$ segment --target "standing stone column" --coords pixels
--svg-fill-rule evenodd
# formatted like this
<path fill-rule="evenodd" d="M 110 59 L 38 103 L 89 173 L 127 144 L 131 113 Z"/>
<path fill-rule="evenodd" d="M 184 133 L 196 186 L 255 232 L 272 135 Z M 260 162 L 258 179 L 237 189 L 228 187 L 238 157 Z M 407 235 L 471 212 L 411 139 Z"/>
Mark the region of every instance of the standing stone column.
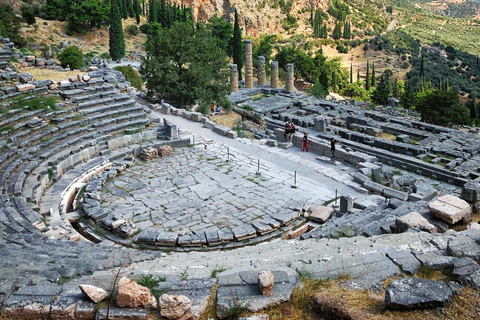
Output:
<path fill-rule="evenodd" d="M 258 59 L 258 66 L 257 71 L 258 85 L 262 86 L 266 85 L 266 81 L 265 62 L 265 57 L 263 56 L 259 56 Z"/>
<path fill-rule="evenodd" d="M 295 90 L 294 85 L 294 68 L 293 64 L 287 64 L 286 67 L 286 78 L 285 91 L 289 92 Z"/>
<path fill-rule="evenodd" d="M 245 48 L 245 87 L 248 88 L 253 88 L 253 71 L 252 50 L 252 40 L 248 39 L 244 40 Z"/>
<path fill-rule="evenodd" d="M 238 74 L 237 65 L 235 64 L 231 64 L 230 67 L 230 81 L 232 89 L 232 92 L 234 92 L 238 91 Z"/>
<path fill-rule="evenodd" d="M 278 62 L 276 61 L 272 61 L 271 64 L 271 87 L 274 88 L 278 88 L 279 82 L 278 67 Z"/>

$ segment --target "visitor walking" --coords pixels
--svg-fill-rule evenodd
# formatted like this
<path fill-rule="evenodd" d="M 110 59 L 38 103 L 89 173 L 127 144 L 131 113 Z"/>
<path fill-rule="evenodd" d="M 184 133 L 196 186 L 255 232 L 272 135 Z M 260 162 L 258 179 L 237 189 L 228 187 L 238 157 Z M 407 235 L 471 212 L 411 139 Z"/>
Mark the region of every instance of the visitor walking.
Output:
<path fill-rule="evenodd" d="M 306 152 L 308 152 L 309 151 L 308 146 L 308 135 L 307 137 L 308 133 L 307 131 L 304 131 L 303 142 L 302 148 L 302 152 L 304 152 L 306 148 Z"/>
<path fill-rule="evenodd" d="M 211 113 L 212 115 L 215 111 L 215 106 L 213 103 L 211 106 Z"/>
<path fill-rule="evenodd" d="M 334 162 L 336 160 L 335 155 L 335 149 L 336 151 L 335 145 L 338 143 L 340 143 L 340 141 L 334 140 L 336 139 L 332 137 L 331 140 L 331 161 Z"/>
<path fill-rule="evenodd" d="M 285 123 L 284 137 L 287 142 L 288 139 L 289 123 L 287 120 Z"/>

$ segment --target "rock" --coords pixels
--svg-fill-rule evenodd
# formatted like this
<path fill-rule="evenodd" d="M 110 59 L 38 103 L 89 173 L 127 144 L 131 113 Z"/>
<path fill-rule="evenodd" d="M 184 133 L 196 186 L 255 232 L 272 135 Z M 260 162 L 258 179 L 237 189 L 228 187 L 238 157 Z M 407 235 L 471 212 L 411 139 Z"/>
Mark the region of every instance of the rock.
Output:
<path fill-rule="evenodd" d="M 164 157 L 173 155 L 173 150 L 171 146 L 167 145 L 163 145 L 163 146 L 158 147 L 158 155 L 163 158 Z"/>
<path fill-rule="evenodd" d="M 459 221 L 465 216 L 471 213 L 471 207 L 466 201 L 459 198 L 453 195 L 447 195 L 438 198 L 435 200 L 429 203 L 428 207 L 433 213 L 436 217 L 445 221 L 450 224 L 454 224 Z"/>
<path fill-rule="evenodd" d="M 26 72 L 28 73 L 23 73 L 19 75 L 19 79 L 21 83 L 25 84 L 33 80 L 33 78 L 30 73 Z"/>
<path fill-rule="evenodd" d="M 272 273 L 268 271 L 262 271 L 258 276 L 258 281 L 259 289 L 262 295 L 271 296 L 273 291 L 274 277 Z"/>
<path fill-rule="evenodd" d="M 108 296 L 108 293 L 103 289 L 90 285 L 79 285 L 79 287 L 83 294 L 84 294 L 95 303 L 98 303 L 104 299 Z"/>
<path fill-rule="evenodd" d="M 440 281 L 412 278 L 404 278 L 402 279 L 394 280 L 391 284 L 387 286 L 385 294 L 385 306 L 390 309 L 408 310 L 409 309 L 420 309 L 442 307 L 447 307 L 453 299 L 453 292 L 448 285 Z"/>
<path fill-rule="evenodd" d="M 144 161 L 146 161 L 153 160 L 158 158 L 158 150 L 151 147 L 147 147 L 147 148 L 141 150 L 140 155 L 139 157 Z"/>
<path fill-rule="evenodd" d="M 402 187 L 406 187 L 415 184 L 416 180 L 416 178 L 412 176 L 408 175 L 404 175 L 399 177 L 395 180 L 398 185 Z"/>
<path fill-rule="evenodd" d="M 27 55 L 29 56 L 26 56 L 25 61 L 28 62 L 34 62 L 35 60 L 35 56 L 31 55 Z"/>
<path fill-rule="evenodd" d="M 407 214 L 396 219 L 395 224 L 397 227 L 399 232 L 406 232 L 410 228 L 415 228 L 427 231 L 427 232 L 434 233 L 436 228 L 426 220 L 423 216 L 416 212 L 412 212 Z"/>
<path fill-rule="evenodd" d="M 472 182 L 467 182 L 464 186 L 461 193 L 461 198 L 468 202 L 473 203 L 474 203 L 480 200 L 480 184 L 477 182 Z"/>
<path fill-rule="evenodd" d="M 159 298 L 159 303 L 161 310 L 161 316 L 170 319 L 178 319 L 184 315 L 191 307 L 191 301 L 186 296 L 182 295 L 172 295 L 164 294 Z"/>
<path fill-rule="evenodd" d="M 48 85 L 49 90 L 56 90 L 58 87 L 59 86 L 55 83 L 51 83 L 53 84 Z"/>
<path fill-rule="evenodd" d="M 15 86 L 17 92 L 22 92 L 35 89 L 35 85 L 31 84 L 20 84 Z"/>
<path fill-rule="evenodd" d="M 157 305 L 157 301 L 149 289 L 146 287 L 139 285 L 134 281 L 125 277 L 122 277 L 119 282 L 118 289 L 118 295 L 116 299 L 116 304 L 120 307 L 128 307 L 133 308 L 142 307 L 146 309 L 156 309 Z"/>
<path fill-rule="evenodd" d="M 331 216 L 333 212 L 333 208 L 324 206 L 318 206 L 309 217 L 310 220 L 321 223 L 325 223 Z"/>

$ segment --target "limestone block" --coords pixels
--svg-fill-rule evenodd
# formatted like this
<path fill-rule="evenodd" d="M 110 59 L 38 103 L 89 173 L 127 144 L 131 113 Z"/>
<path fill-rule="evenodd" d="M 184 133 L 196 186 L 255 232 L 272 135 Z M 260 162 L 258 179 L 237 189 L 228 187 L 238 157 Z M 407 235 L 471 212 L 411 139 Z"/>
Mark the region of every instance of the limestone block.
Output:
<path fill-rule="evenodd" d="M 436 217 L 441 219 L 445 221 L 450 224 L 454 224 L 462 219 L 462 218 L 471 213 L 471 207 L 466 201 L 459 198 L 453 195 L 447 195 L 440 197 L 429 203 L 428 207 L 433 213 Z"/>
<path fill-rule="evenodd" d="M 35 60 L 35 56 L 31 55 L 27 55 L 29 56 L 26 56 L 25 60 L 28 62 L 34 62 Z"/>
<path fill-rule="evenodd" d="M 125 277 L 122 277 L 119 282 L 118 291 L 118 295 L 116 299 L 116 304 L 120 307 L 128 307 L 132 308 L 141 307 L 148 309 L 156 309 L 157 305 L 157 302 L 155 298 L 148 288 L 143 286 L 139 285 L 134 281 Z"/>
<path fill-rule="evenodd" d="M 408 194 L 404 192 L 399 191 L 391 188 L 385 187 L 383 191 L 383 195 L 389 198 L 393 198 L 405 201 L 408 199 Z"/>
<path fill-rule="evenodd" d="M 161 310 L 161 316 L 170 319 L 177 319 L 183 316 L 191 307 L 191 301 L 186 296 L 182 295 L 172 295 L 164 294 L 160 297 L 159 302 Z"/>
<path fill-rule="evenodd" d="M 331 216 L 333 212 L 333 208 L 324 206 L 318 206 L 309 217 L 310 220 L 321 223 L 325 223 Z"/>
<path fill-rule="evenodd" d="M 227 131 L 226 136 L 230 138 L 233 138 L 234 139 L 238 137 L 238 135 L 237 131 L 232 130 L 228 130 L 230 131 Z"/>
<path fill-rule="evenodd" d="M 118 220 L 117 220 L 112 223 L 112 228 L 115 229 L 126 223 L 126 221 L 122 219 Z"/>
<path fill-rule="evenodd" d="M 19 84 L 21 85 L 16 85 L 15 87 L 17 92 L 22 92 L 35 89 L 35 85 L 31 84 Z"/>
<path fill-rule="evenodd" d="M 71 77 L 68 79 L 71 83 L 78 82 L 78 78 L 76 77 Z"/>
<path fill-rule="evenodd" d="M 48 85 L 49 90 L 56 90 L 58 87 L 59 86 L 55 83 L 50 83 L 52 84 Z"/>
<path fill-rule="evenodd" d="M 477 182 L 472 182 L 467 182 L 462 189 L 461 198 L 468 202 L 474 203 L 480 200 L 480 184 Z"/>
<path fill-rule="evenodd" d="M 35 58 L 35 65 L 38 66 L 44 66 L 45 64 L 45 59 L 43 58 Z"/>
<path fill-rule="evenodd" d="M 202 121 L 203 115 L 201 113 L 197 112 L 194 112 L 190 113 L 190 115 L 189 120 L 196 121 L 196 122 L 200 122 Z"/>
<path fill-rule="evenodd" d="M 83 294 L 84 294 L 95 303 L 98 303 L 108 296 L 108 293 L 103 289 L 90 285 L 79 285 L 79 287 Z"/>
<path fill-rule="evenodd" d="M 411 212 L 396 219 L 395 224 L 397 227 L 399 232 L 406 232 L 410 228 L 415 228 L 425 230 L 431 233 L 435 232 L 435 227 L 426 220 L 423 216 L 416 212 Z"/>
<path fill-rule="evenodd" d="M 274 277 L 272 273 L 269 271 L 262 271 L 258 276 L 258 281 L 259 289 L 262 295 L 271 296 L 273 292 Z"/>
<path fill-rule="evenodd" d="M 406 310 L 411 309 L 420 309 L 442 307 L 447 307 L 453 299 L 453 292 L 448 285 L 440 281 L 429 280 L 427 279 L 406 278 L 395 280 L 387 287 L 385 294 L 385 304 L 387 308 L 392 309 Z"/>
<path fill-rule="evenodd" d="M 100 69 L 96 66 L 91 66 L 86 70 L 91 71 L 97 71 Z"/>

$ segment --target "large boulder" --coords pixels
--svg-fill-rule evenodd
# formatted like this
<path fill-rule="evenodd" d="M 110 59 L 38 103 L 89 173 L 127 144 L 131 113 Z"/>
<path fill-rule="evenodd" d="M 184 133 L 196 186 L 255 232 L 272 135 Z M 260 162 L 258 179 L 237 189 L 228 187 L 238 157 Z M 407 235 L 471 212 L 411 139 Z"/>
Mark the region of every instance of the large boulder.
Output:
<path fill-rule="evenodd" d="M 146 287 L 139 285 L 134 281 L 125 277 L 122 277 L 119 282 L 118 289 L 118 295 L 116 299 L 116 304 L 120 307 L 126 307 L 133 308 L 142 307 L 146 309 L 156 309 L 157 305 L 157 301 L 149 289 Z"/>
<path fill-rule="evenodd" d="M 100 288 L 90 285 L 79 285 L 79 287 L 83 294 L 84 294 L 91 300 L 96 303 L 98 303 L 104 299 L 108 296 L 108 294 L 104 289 Z"/>
<path fill-rule="evenodd" d="M 385 294 L 385 306 L 390 309 L 406 310 L 413 309 L 420 309 L 442 307 L 447 307 L 453 299 L 453 292 L 448 285 L 440 281 L 414 278 L 404 278 L 402 279 L 394 280 L 387 286 Z"/>
<path fill-rule="evenodd" d="M 463 218 L 471 213 L 471 207 L 466 201 L 459 198 L 453 195 L 444 195 L 446 196 L 439 197 L 435 200 L 429 203 L 428 207 L 433 213 L 436 217 L 445 221 L 450 224 L 454 224 L 459 221 Z"/>
<path fill-rule="evenodd" d="M 178 319 L 182 317 L 188 313 L 192 305 L 190 299 L 183 295 L 172 295 L 164 294 L 160 297 L 159 302 L 161 310 L 161 316 L 170 319 Z"/>
<path fill-rule="evenodd" d="M 325 206 L 318 206 L 312 213 L 309 218 L 311 220 L 315 222 L 324 223 L 331 217 L 333 212 L 333 208 Z"/>
<path fill-rule="evenodd" d="M 260 292 L 262 295 L 271 296 L 273 291 L 274 277 L 272 273 L 268 271 L 263 271 L 259 274 L 258 279 L 258 283 Z"/>
<path fill-rule="evenodd" d="M 395 224 L 399 232 L 406 232 L 410 228 L 414 228 L 426 231 L 431 233 L 435 233 L 435 227 L 426 219 L 423 216 L 416 212 L 411 212 L 407 214 L 396 219 Z"/>
<path fill-rule="evenodd" d="M 472 203 L 474 203 L 480 200 L 480 184 L 477 182 L 472 182 L 467 182 L 464 186 L 462 190 L 461 197 L 466 201 Z"/>

